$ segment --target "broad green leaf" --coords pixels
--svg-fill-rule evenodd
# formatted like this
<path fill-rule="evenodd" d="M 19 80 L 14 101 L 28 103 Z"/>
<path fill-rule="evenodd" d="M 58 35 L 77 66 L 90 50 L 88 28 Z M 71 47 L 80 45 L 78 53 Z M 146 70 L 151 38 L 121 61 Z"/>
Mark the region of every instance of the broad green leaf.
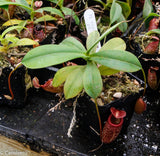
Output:
<path fill-rule="evenodd" d="M 7 47 L 0 46 L 0 52 L 8 53 L 7 52 Z"/>
<path fill-rule="evenodd" d="M 63 7 L 61 8 L 65 16 L 66 15 L 72 16 L 78 26 L 80 22 L 78 17 L 75 12 L 71 9 L 66 7 Z"/>
<path fill-rule="evenodd" d="M 4 46 L 2 47 L 7 47 L 8 48 L 9 41 L 5 38 L 4 37 L 1 41 L 1 44 Z"/>
<path fill-rule="evenodd" d="M 17 29 L 18 33 L 19 33 L 24 29 L 26 29 L 26 27 L 25 27 L 28 21 L 29 20 L 25 20 L 21 22 L 17 25 L 22 27 L 18 28 Z"/>
<path fill-rule="evenodd" d="M 80 66 L 67 66 L 65 67 L 64 67 L 57 71 L 53 79 L 52 85 L 55 87 L 57 87 L 61 85 L 61 84 L 65 82 L 65 81 L 68 76 L 68 74 L 69 76 L 71 72 L 79 67 Z"/>
<path fill-rule="evenodd" d="M 24 2 L 26 0 L 16 0 L 16 2 L 10 2 L 6 0 L 1 0 L 0 3 L 0 8 L 2 6 L 11 5 L 15 5 L 20 6 L 26 10 L 30 15 L 31 11 L 33 11 L 33 10 L 28 4 Z"/>
<path fill-rule="evenodd" d="M 90 59 L 97 62 L 99 64 L 103 65 L 107 67 L 112 68 L 116 70 L 127 72 L 134 72 L 140 70 L 142 67 L 137 57 L 131 53 L 126 51 L 116 50 L 107 50 L 105 51 L 101 51 L 97 53 L 92 54 Z"/>
<path fill-rule="evenodd" d="M 18 3 L 24 5 L 22 6 L 30 7 L 26 0 L 15 0 L 17 4 Z"/>
<path fill-rule="evenodd" d="M 150 0 L 145 0 L 145 2 L 143 8 L 143 18 L 146 18 L 152 11 L 153 13 L 153 8 L 152 4 Z"/>
<path fill-rule="evenodd" d="M 36 45 L 39 44 L 35 41 L 31 39 L 27 38 L 23 38 L 19 40 L 16 44 L 18 46 L 32 45 Z"/>
<path fill-rule="evenodd" d="M 150 31 L 145 34 L 147 35 L 156 34 L 160 34 L 160 29 L 154 29 L 150 30 Z"/>
<path fill-rule="evenodd" d="M 122 9 L 122 12 L 125 18 L 127 19 L 129 16 L 131 12 L 131 8 L 129 4 L 125 2 L 119 1 L 117 1 L 118 5 L 119 3 Z"/>
<path fill-rule="evenodd" d="M 104 32 L 95 42 L 90 48 L 90 49 L 87 50 L 86 54 L 90 54 L 89 53 L 96 44 L 97 44 L 105 37 L 110 33 L 121 24 L 124 22 L 120 22 L 116 24 L 111 27 Z"/>
<path fill-rule="evenodd" d="M 6 35 L 5 37 L 8 41 L 13 43 L 17 43 L 19 40 L 17 37 L 11 36 L 10 37 Z"/>
<path fill-rule="evenodd" d="M 90 49 L 97 39 L 97 38 L 101 37 L 100 36 L 98 31 L 94 31 L 92 32 L 91 32 L 87 38 L 86 44 L 87 50 Z M 98 43 L 91 49 L 90 54 L 95 53 L 97 48 Z"/>
<path fill-rule="evenodd" d="M 36 23 L 47 21 L 51 21 L 56 20 L 58 19 L 54 17 L 49 15 L 45 15 L 39 18 L 34 21 Z"/>
<path fill-rule="evenodd" d="M 63 18 L 64 18 L 64 16 L 61 11 L 55 8 L 49 7 L 44 7 L 39 9 L 38 9 L 34 12 L 38 12 L 43 13 L 43 11 L 46 11 L 51 13 L 52 14 L 58 15 L 59 16 Z"/>
<path fill-rule="evenodd" d="M 1 8 L 5 10 L 8 11 L 9 6 L 7 5 L 5 5 L 3 6 L 0 7 Z"/>
<path fill-rule="evenodd" d="M 132 0 L 127 0 L 126 1 L 129 5 L 131 9 L 132 7 Z"/>
<path fill-rule="evenodd" d="M 31 68 L 40 68 L 47 67 L 52 65 L 56 65 L 67 61 L 70 60 L 78 58 L 86 58 L 85 53 L 78 49 L 73 47 L 71 47 L 64 45 L 42 45 L 44 46 L 40 46 L 33 49 L 28 52 L 23 59 L 22 62 L 26 67 Z"/>
<path fill-rule="evenodd" d="M 120 5 L 119 4 L 114 1 L 116 0 L 113 0 L 113 1 L 110 12 L 110 24 L 112 24 L 119 19 L 119 18 L 122 13 L 122 9 Z"/>
<path fill-rule="evenodd" d="M 21 4 L 21 7 L 26 10 L 29 14 L 33 11 L 33 8 L 30 7 L 26 0 L 16 0 L 16 3 Z M 28 8 L 29 8 L 29 9 L 28 10 Z"/>
<path fill-rule="evenodd" d="M 160 17 L 160 15 L 159 15 L 156 13 L 151 13 L 145 18 L 144 22 L 145 20 L 145 27 L 148 28 L 149 27 L 149 23 L 152 18 L 156 17 Z"/>
<path fill-rule="evenodd" d="M 125 50 L 126 48 L 126 42 L 125 44 L 124 40 L 120 39 L 122 38 L 116 37 L 114 38 L 113 38 L 106 42 L 99 51 L 110 50 Z"/>
<path fill-rule="evenodd" d="M 63 6 L 64 0 L 58 0 L 58 5 L 61 9 Z"/>
<path fill-rule="evenodd" d="M 20 24 L 23 20 L 14 19 L 10 19 L 12 20 L 9 20 L 2 25 L 3 26 L 7 26 L 16 25 Z"/>
<path fill-rule="evenodd" d="M 112 75 L 118 73 L 119 71 L 120 70 L 116 70 L 102 65 L 99 67 L 100 74 L 104 76 L 108 75 Z"/>
<path fill-rule="evenodd" d="M 2 38 L 9 32 L 15 30 L 19 30 L 17 29 L 22 28 L 22 26 L 14 26 L 7 28 L 2 34 Z"/>
<path fill-rule="evenodd" d="M 76 48 L 84 52 L 87 50 L 85 48 L 82 44 L 82 43 L 75 38 L 73 37 L 67 37 L 67 38 L 63 40 L 60 44 L 66 45 L 72 47 Z"/>
<path fill-rule="evenodd" d="M 128 26 L 129 25 L 125 22 L 121 23 L 123 24 L 120 24 L 118 28 L 123 32 L 125 32 L 127 30 Z M 123 15 L 124 14 L 121 14 L 118 20 L 117 21 L 117 22 L 126 21 L 126 20 Z"/>
<path fill-rule="evenodd" d="M 87 94 L 91 97 L 95 99 L 100 93 L 102 90 L 103 85 L 101 76 L 96 64 L 93 62 L 88 61 L 87 64 L 86 69 L 85 67 L 85 71 L 83 75 L 83 82 L 84 88 Z"/>
<path fill-rule="evenodd" d="M 74 69 L 68 76 L 64 85 L 64 91 L 65 99 L 73 98 L 74 97 L 78 95 L 83 89 L 83 77 L 85 66 L 78 66 L 78 68 Z"/>

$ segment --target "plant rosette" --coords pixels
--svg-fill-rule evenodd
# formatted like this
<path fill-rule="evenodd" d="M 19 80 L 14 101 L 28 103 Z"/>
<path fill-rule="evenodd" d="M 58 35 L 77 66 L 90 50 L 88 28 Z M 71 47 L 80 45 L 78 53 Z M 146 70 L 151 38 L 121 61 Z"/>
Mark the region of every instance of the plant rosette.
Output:
<path fill-rule="evenodd" d="M 92 98 L 95 99 L 95 103 L 100 127 L 100 134 L 102 131 L 102 127 L 97 102 L 97 98 L 100 94 L 103 88 L 103 84 L 101 75 L 111 75 L 117 73 L 121 71 L 126 72 L 133 72 L 137 71 L 141 69 L 144 75 L 144 72 L 140 63 L 136 56 L 125 50 L 126 46 L 125 42 L 120 38 L 114 38 L 105 43 L 100 50 L 96 54 L 96 49 L 99 42 L 116 28 L 123 22 L 119 22 L 108 29 L 105 33 L 100 36 L 97 30 L 90 33 L 86 42 L 86 49 L 79 41 L 72 37 L 69 37 L 64 40 L 58 45 L 46 45 L 37 47 L 28 52 L 22 60 L 22 64 L 28 68 L 35 69 L 42 68 L 63 63 L 74 59 L 81 58 L 85 60 L 87 64 L 83 65 L 71 66 L 64 67 L 57 71 L 53 79 L 52 83 L 54 87 L 57 87 L 64 83 L 64 95 L 65 99 L 75 98 L 78 95 L 77 99 L 83 90 Z M 69 131 L 67 136 L 71 136 L 70 131 L 74 123 L 76 115 L 74 113 L 72 123 Z M 76 106 L 74 104 L 74 111 Z"/>

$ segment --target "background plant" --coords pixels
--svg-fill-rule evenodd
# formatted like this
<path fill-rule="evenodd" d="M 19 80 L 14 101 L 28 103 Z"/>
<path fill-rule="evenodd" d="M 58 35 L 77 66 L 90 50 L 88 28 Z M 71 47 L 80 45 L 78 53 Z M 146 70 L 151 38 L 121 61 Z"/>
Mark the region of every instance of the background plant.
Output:
<path fill-rule="evenodd" d="M 57 15 L 62 18 L 65 19 L 64 15 L 73 15 L 73 17 L 78 25 L 79 21 L 79 19 L 78 18 L 74 12 L 74 11 L 68 8 L 64 7 L 63 6 L 62 4 L 57 6 L 59 6 L 59 9 L 50 7 L 43 7 L 36 9 L 34 7 L 34 0 L 31 1 L 31 5 L 28 4 L 26 0 L 15 0 L 15 2 L 10 2 L 6 0 L 2 0 L 1 2 L 0 0 L 0 7 L 5 8 L 7 11 L 9 5 L 14 5 L 19 6 L 27 11 L 27 12 L 30 16 L 30 20 L 26 20 L 29 22 L 33 22 L 36 23 L 46 21 L 57 20 L 57 18 L 52 16 L 48 14 L 44 14 L 44 11 L 54 15 Z M 4 24 L 3 26 L 13 25 L 16 24 L 21 24 L 19 23 L 24 22 L 23 20 L 19 20 L 13 19 Z M 34 19 L 36 13 L 41 13 L 43 16 L 36 19 Z"/>
<path fill-rule="evenodd" d="M 15 34 L 6 34 L 9 32 L 14 30 L 18 30 L 20 29 L 21 31 L 22 27 L 18 26 L 13 26 L 8 28 L 0 35 L 0 41 L 2 46 L 0 46 L 0 52 L 7 53 L 8 49 L 14 47 L 20 46 L 31 45 L 35 45 L 39 44 L 35 41 L 31 39 L 27 38 L 20 39 L 15 36 Z"/>
<path fill-rule="evenodd" d="M 127 0 L 128 1 L 124 2 L 116 0 L 107 0 L 106 3 L 104 1 L 100 0 L 93 0 L 100 3 L 103 7 L 104 12 L 106 10 L 110 11 L 109 12 L 109 26 L 110 26 L 116 23 L 117 22 L 126 21 L 126 20 L 129 16 L 131 12 L 131 6 L 132 2 Z M 117 28 L 119 28 L 121 32 L 125 32 L 127 30 L 128 26 L 128 24 L 127 23 L 123 23 Z"/>

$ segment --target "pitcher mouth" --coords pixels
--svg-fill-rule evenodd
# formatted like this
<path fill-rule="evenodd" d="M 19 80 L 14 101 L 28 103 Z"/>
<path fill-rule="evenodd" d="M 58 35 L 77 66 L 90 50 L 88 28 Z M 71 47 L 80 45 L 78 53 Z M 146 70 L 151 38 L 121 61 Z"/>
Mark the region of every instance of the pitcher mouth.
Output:
<path fill-rule="evenodd" d="M 110 116 L 108 118 L 108 123 L 113 126 L 116 127 L 118 127 L 122 125 L 123 123 L 123 118 L 119 118 L 120 120 L 121 121 L 117 124 L 115 124 L 111 122 L 111 118 L 114 117 L 111 113 Z"/>

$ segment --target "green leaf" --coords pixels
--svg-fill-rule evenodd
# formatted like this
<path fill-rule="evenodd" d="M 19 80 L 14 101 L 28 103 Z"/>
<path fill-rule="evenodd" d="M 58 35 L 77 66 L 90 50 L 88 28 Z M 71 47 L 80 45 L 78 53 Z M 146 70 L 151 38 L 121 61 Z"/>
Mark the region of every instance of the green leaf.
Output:
<path fill-rule="evenodd" d="M 144 22 L 145 20 L 145 25 L 147 29 L 149 27 L 149 23 L 152 18 L 156 17 L 160 17 L 160 15 L 159 15 L 156 13 L 151 13 L 145 18 Z"/>
<path fill-rule="evenodd" d="M 152 4 L 150 0 L 145 0 L 145 2 L 143 8 L 143 18 L 146 18 L 152 11 L 153 13 L 153 8 Z"/>
<path fill-rule="evenodd" d="M 132 7 L 132 0 L 127 0 L 126 1 L 129 5 L 131 9 Z"/>
<path fill-rule="evenodd" d="M 39 18 L 34 21 L 36 23 L 47 21 L 51 21 L 56 20 L 58 19 L 54 17 L 49 15 L 45 15 Z"/>
<path fill-rule="evenodd" d="M 91 32 L 87 38 L 86 44 L 87 48 L 87 50 L 90 49 L 97 39 L 97 38 L 101 37 L 100 36 L 98 31 L 95 31 Z M 98 43 L 91 49 L 90 54 L 93 53 L 95 53 L 97 48 Z"/>
<path fill-rule="evenodd" d="M 119 4 L 114 1 L 116 0 L 113 0 L 113 1 L 110 12 L 110 24 L 112 24 L 119 19 L 119 18 L 122 13 L 122 9 L 120 5 Z"/>
<path fill-rule="evenodd" d="M 117 1 L 118 5 L 119 3 L 122 9 L 122 12 L 125 18 L 127 19 L 129 16 L 131 12 L 131 8 L 129 4 L 125 2 L 119 1 Z"/>
<path fill-rule="evenodd" d="M 71 9 L 66 7 L 63 7 L 61 8 L 65 16 L 66 15 L 72 16 L 78 26 L 80 22 L 78 17 L 75 12 Z"/>
<path fill-rule="evenodd" d="M 16 2 L 10 2 L 6 0 L 1 0 L 0 3 L 0 8 L 2 6 L 11 5 L 15 5 L 20 6 L 26 10 L 30 15 L 31 11 L 33 11 L 33 10 L 26 2 L 25 4 L 25 0 L 16 0 Z"/>
<path fill-rule="evenodd" d="M 126 48 L 126 43 L 125 43 L 123 39 L 122 41 L 122 39 L 118 37 L 115 37 L 111 39 L 105 43 L 99 51 L 110 50 L 125 50 Z"/>
<path fill-rule="evenodd" d="M 90 59 L 98 63 L 99 64 L 103 65 L 107 67 L 112 68 L 116 70 L 127 72 L 134 72 L 140 70 L 142 67 L 137 57 L 131 53 L 126 51 L 116 50 L 107 50 L 105 51 L 101 51 L 97 53 L 92 54 Z"/>
<path fill-rule="evenodd" d="M 13 26 L 8 28 L 3 32 L 1 37 L 3 38 L 7 33 L 11 31 L 16 30 L 18 31 L 19 28 L 22 28 L 22 26 Z"/>
<path fill-rule="evenodd" d="M 39 44 L 35 41 L 31 39 L 27 38 L 23 38 L 19 40 L 16 44 L 18 46 L 32 45 L 36 45 Z"/>
<path fill-rule="evenodd" d="M 0 7 L 1 8 L 5 10 L 8 11 L 9 6 L 7 5 L 5 5 L 3 6 Z"/>
<path fill-rule="evenodd" d="M 40 46 L 33 49 L 28 52 L 23 59 L 22 62 L 26 67 L 31 68 L 41 68 L 53 65 L 56 65 L 67 61 L 70 60 L 78 58 L 86 58 L 85 53 L 78 49 L 73 47 L 71 47 L 64 45 L 42 45 L 44 46 Z"/>
<path fill-rule="evenodd" d="M 70 75 L 71 72 L 79 67 L 80 66 L 67 66 L 65 67 L 64 67 L 57 71 L 53 79 L 52 85 L 55 87 L 57 87 L 61 85 L 61 84 L 65 82 L 66 78 Z"/>
<path fill-rule="evenodd" d="M 73 98 L 74 97 L 78 95 L 83 89 L 83 77 L 85 66 L 78 66 L 78 68 L 74 69 L 68 76 L 64 85 L 64 91 L 65 99 Z"/>
<path fill-rule="evenodd" d="M 101 65 L 99 68 L 100 74 L 104 76 L 108 75 L 112 75 L 115 74 L 119 72 L 119 70 L 115 70 L 111 68 Z"/>
<path fill-rule="evenodd" d="M 28 21 L 29 20 L 25 20 L 23 21 L 17 25 L 21 27 L 19 28 L 17 28 L 18 33 L 19 33 L 24 29 L 28 29 L 25 27 Z"/>
<path fill-rule="evenodd" d="M 127 30 L 128 26 L 129 25 L 125 22 L 121 23 L 123 24 L 120 24 L 118 28 L 123 32 L 125 32 Z M 122 13 L 121 15 L 117 21 L 117 22 L 126 21 L 126 20 L 123 15 Z"/>
<path fill-rule="evenodd" d="M 2 46 L 0 46 L 0 52 L 8 53 L 7 52 L 7 48 Z"/>
<path fill-rule="evenodd" d="M 75 38 L 73 37 L 67 37 L 67 38 L 63 40 L 60 44 L 66 45 L 72 47 L 76 48 L 84 52 L 87 50 L 85 48 L 82 44 L 82 43 Z"/>
<path fill-rule="evenodd" d="M 2 25 L 3 26 L 9 26 L 21 24 L 20 23 L 24 20 L 12 19 L 10 20 L 9 20 Z"/>
<path fill-rule="evenodd" d="M 147 35 L 156 34 L 160 34 L 160 29 L 154 29 L 150 30 L 150 31 L 145 34 Z"/>
<path fill-rule="evenodd" d="M 84 88 L 87 94 L 91 97 L 95 99 L 100 93 L 102 90 L 103 85 L 102 83 L 102 79 L 99 71 L 96 64 L 93 62 L 88 61 L 87 64 L 87 66 L 83 75 L 83 82 Z"/>
<path fill-rule="evenodd" d="M 38 9 L 34 12 L 38 12 L 43 13 L 43 11 L 46 11 L 51 13 L 52 14 L 58 15 L 59 16 L 63 18 L 64 20 L 64 16 L 61 11 L 55 8 L 49 7 L 44 7 L 39 9 Z"/>
<path fill-rule="evenodd" d="M 29 8 L 30 8 L 30 7 L 26 0 L 16 0 L 16 3 L 21 4 L 24 6 L 25 6 Z"/>
<path fill-rule="evenodd" d="M 10 42 L 15 43 L 19 41 L 19 38 L 15 37 L 14 35 L 6 34 L 5 39 Z"/>
<path fill-rule="evenodd" d="M 97 44 L 105 37 L 110 33 L 121 24 L 124 22 L 120 22 L 116 24 L 111 27 L 104 32 L 95 42 L 87 51 L 86 54 L 90 54 L 89 53 L 96 44 Z"/>

